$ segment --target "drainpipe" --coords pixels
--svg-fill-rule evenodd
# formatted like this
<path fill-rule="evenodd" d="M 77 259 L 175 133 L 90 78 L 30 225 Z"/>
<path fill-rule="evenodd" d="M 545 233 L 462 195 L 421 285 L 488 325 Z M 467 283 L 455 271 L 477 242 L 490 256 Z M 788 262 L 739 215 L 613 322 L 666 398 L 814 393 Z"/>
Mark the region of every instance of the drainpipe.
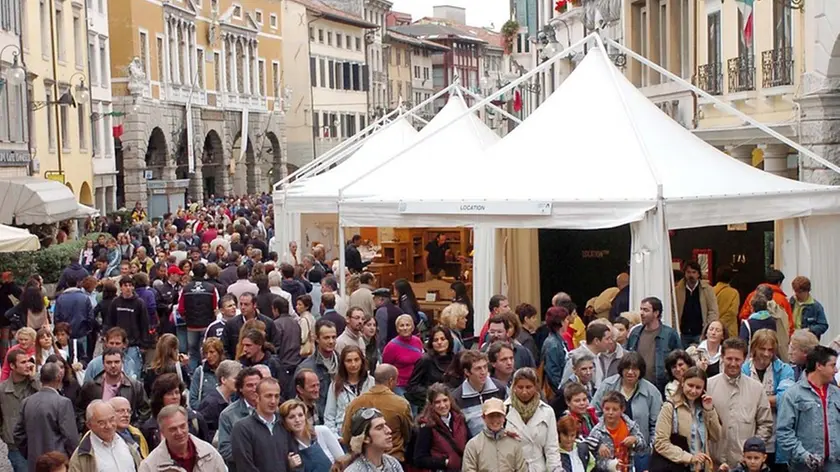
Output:
<path fill-rule="evenodd" d="M 56 26 L 55 19 L 55 15 L 54 0 L 49 2 L 50 14 L 50 26 L 51 54 L 53 74 L 53 97 L 54 103 L 46 106 L 55 106 L 56 141 L 56 148 L 57 154 L 58 172 L 63 172 L 62 159 L 63 136 L 60 124 L 60 109 L 61 105 L 58 104 L 59 95 L 58 80 L 58 60 L 56 47 L 55 30 Z M 73 86 L 70 83 L 68 87 Z"/>

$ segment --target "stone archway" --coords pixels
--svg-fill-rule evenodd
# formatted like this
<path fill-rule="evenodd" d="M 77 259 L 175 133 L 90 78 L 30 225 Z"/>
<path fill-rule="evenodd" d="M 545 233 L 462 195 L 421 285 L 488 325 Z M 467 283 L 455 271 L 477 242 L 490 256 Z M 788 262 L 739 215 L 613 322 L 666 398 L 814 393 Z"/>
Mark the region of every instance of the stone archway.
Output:
<path fill-rule="evenodd" d="M 276 134 L 272 132 L 268 132 L 265 137 L 261 156 L 263 156 L 263 162 L 268 164 L 267 179 L 269 192 L 273 191 L 273 185 L 277 182 L 281 180 L 286 176 L 283 164 L 282 150 Z"/>
<path fill-rule="evenodd" d="M 150 134 L 145 156 L 146 170 L 152 170 L 152 179 L 158 180 L 163 178 L 163 173 L 167 164 L 168 156 L 168 152 L 165 133 L 159 127 L 155 127 Z"/>
<path fill-rule="evenodd" d="M 176 165 L 175 170 L 175 179 L 189 179 L 189 173 L 188 134 L 186 129 L 184 129 L 180 132 L 178 144 L 175 156 Z"/>
<path fill-rule="evenodd" d="M 800 143 L 808 147 L 814 152 L 836 164 L 840 164 L 840 22 L 834 20 L 840 18 L 840 3 L 836 0 L 806 0 L 802 12 L 805 17 L 805 30 L 814 33 L 803 35 L 806 39 L 806 70 L 800 86 L 802 92 L 798 101 L 801 107 Z M 800 156 L 801 170 L 800 179 L 808 182 L 835 185 L 840 184 L 840 175 L 812 160 Z"/>
<path fill-rule="evenodd" d="M 79 201 L 81 203 L 88 206 L 94 207 L 95 205 L 91 188 L 89 182 L 85 181 L 80 188 Z"/>
<path fill-rule="evenodd" d="M 214 130 L 210 130 L 207 134 L 204 141 L 201 158 L 203 179 L 205 197 L 214 196 L 226 196 L 228 184 L 227 173 L 223 165 L 223 148 L 222 141 L 218 133 Z"/>
<path fill-rule="evenodd" d="M 249 137 L 245 136 L 245 156 L 241 159 L 243 142 L 241 131 L 234 138 L 231 157 L 231 168 L 233 171 L 233 192 L 236 196 L 255 193 L 256 189 L 256 159 L 252 142 Z"/>

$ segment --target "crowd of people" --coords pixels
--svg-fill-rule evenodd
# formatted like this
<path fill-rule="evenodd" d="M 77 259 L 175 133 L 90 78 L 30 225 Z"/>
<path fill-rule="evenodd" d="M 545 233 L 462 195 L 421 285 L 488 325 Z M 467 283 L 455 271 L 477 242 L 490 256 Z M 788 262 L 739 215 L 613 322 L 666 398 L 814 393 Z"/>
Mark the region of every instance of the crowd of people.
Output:
<path fill-rule="evenodd" d="M 270 198 L 212 199 L 151 222 L 138 204 L 127 231 L 117 219 L 97 223 L 107 235 L 87 245 L 62 272 L 54 302 L 47 299 L 37 274 L 20 288 L 7 276 L 0 286 L 1 329 L 10 339 L 0 376 L 0 430 L 14 472 L 184 471 L 189 472 L 350 471 L 543 472 L 788 471 L 840 472 L 840 391 L 836 377 L 837 339 L 830 348 L 819 344 L 829 325 L 821 304 L 812 297 L 810 280 L 797 276 L 790 299 L 781 291 L 782 274 L 773 270 L 742 305 L 728 268 L 719 269 L 714 287 L 701 278 L 698 264 L 688 262 L 676 287 L 675 328 L 663 322 L 663 302 L 651 296 L 630 310 L 628 274 L 618 275 L 616 285 L 578 307 L 566 293 L 557 293 L 544 315 L 527 302 L 513 308 L 505 295 L 494 295 L 487 304 L 487 322 L 474 326 L 476 309 L 463 282 L 452 283 L 451 303 L 437 317 L 423 312 L 408 280 L 382 289 L 357 252 L 358 236 L 348 246 L 349 271 L 341 275 L 322 245 L 301 251 L 294 242 L 281 254 L 273 253 Z"/>

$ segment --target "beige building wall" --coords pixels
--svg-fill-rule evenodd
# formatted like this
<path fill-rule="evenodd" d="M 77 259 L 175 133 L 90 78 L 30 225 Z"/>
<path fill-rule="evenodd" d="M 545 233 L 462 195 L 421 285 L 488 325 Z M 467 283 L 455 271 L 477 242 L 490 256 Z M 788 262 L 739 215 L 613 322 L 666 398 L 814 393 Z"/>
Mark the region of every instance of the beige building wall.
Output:
<path fill-rule="evenodd" d="M 384 49 L 385 62 L 388 69 L 388 94 L 387 107 L 389 111 L 395 109 L 404 103 L 410 103 L 414 104 L 414 98 L 412 80 L 412 60 L 411 47 L 406 43 L 386 38 Z"/>
<path fill-rule="evenodd" d="M 84 2 L 77 0 L 27 0 L 24 12 L 25 17 L 24 52 L 26 67 L 30 79 L 31 97 L 37 110 L 32 111 L 30 122 L 32 156 L 40 170 L 37 174 L 64 172 L 63 182 L 74 192 L 80 203 L 93 206 L 93 177 L 90 126 L 90 103 L 78 103 L 76 107 L 64 105 L 45 105 L 50 101 L 57 101 L 62 94 L 69 91 L 74 97 L 79 98 L 82 83 L 88 84 L 87 44 L 87 21 Z"/>

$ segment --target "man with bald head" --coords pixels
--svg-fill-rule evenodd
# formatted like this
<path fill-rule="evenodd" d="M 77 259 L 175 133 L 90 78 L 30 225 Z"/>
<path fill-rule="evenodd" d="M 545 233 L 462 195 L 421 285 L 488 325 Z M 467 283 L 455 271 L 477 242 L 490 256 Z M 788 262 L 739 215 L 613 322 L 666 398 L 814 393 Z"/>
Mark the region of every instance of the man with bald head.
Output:
<path fill-rule="evenodd" d="M 117 432 L 117 414 L 114 407 L 108 402 L 100 400 L 94 400 L 87 406 L 85 414 L 86 424 L 89 430 L 84 436 L 70 459 L 69 470 L 84 472 L 112 471 L 117 472 L 135 472 L 142 460 L 138 451 L 130 447 Z"/>
<path fill-rule="evenodd" d="M 381 364 L 375 369 L 374 376 L 375 384 L 369 391 L 362 394 L 352 401 L 345 410 L 345 419 L 342 432 L 342 440 L 345 445 L 350 444 L 351 434 L 351 420 L 357 410 L 364 408 L 376 408 L 381 412 L 392 433 L 393 447 L 386 453 L 396 458 L 401 462 L 405 462 L 405 448 L 410 435 L 412 418 L 409 404 L 404 398 L 393 393 L 393 389 L 397 386 L 397 368 L 389 364 Z"/>
<path fill-rule="evenodd" d="M 616 285 L 619 290 L 614 299 L 613 300 L 612 307 L 610 311 L 609 320 L 614 321 L 622 313 L 630 310 L 630 287 L 629 285 L 630 281 L 629 274 L 625 273 L 620 273 L 617 278 Z"/>
<path fill-rule="evenodd" d="M 114 408 L 116 415 L 116 433 L 131 447 L 137 450 L 142 458 L 148 457 L 149 452 L 149 448 L 144 436 L 139 429 L 131 425 L 132 409 L 130 402 L 125 397 L 113 397 L 107 402 Z"/>

